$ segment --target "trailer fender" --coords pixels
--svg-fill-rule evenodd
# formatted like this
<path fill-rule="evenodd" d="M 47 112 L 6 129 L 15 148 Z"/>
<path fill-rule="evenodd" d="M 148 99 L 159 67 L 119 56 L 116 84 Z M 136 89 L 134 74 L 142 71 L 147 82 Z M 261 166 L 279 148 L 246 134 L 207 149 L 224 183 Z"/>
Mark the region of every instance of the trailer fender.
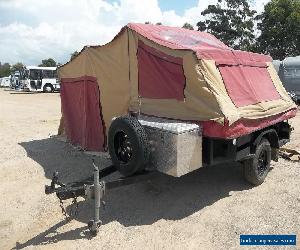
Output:
<path fill-rule="evenodd" d="M 278 161 L 279 153 L 278 151 L 279 147 L 279 138 L 277 133 L 275 129 L 269 129 L 264 131 L 263 131 L 257 136 L 252 145 L 253 145 L 252 150 L 251 148 L 252 153 L 256 148 L 257 146 L 263 138 L 266 138 L 269 142 L 271 146 L 272 151 L 271 155 L 271 159 L 275 161 Z"/>

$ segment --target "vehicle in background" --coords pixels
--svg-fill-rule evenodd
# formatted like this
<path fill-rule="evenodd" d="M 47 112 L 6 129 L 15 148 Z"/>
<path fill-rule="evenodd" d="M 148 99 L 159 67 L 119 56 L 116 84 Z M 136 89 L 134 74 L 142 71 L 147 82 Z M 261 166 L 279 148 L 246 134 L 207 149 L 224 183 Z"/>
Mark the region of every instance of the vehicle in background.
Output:
<path fill-rule="evenodd" d="M 279 73 L 279 70 L 281 66 L 282 62 L 283 61 L 277 60 L 273 60 L 273 62 L 272 62 L 275 69 L 276 69 L 277 73 Z"/>
<path fill-rule="evenodd" d="M 298 99 L 297 95 L 293 92 L 288 92 L 288 94 L 290 97 L 296 104 L 300 104 L 300 103 L 299 103 L 300 99 Z"/>
<path fill-rule="evenodd" d="M 20 86 L 20 73 L 19 71 L 15 71 L 10 77 L 10 87 L 13 89 L 18 89 Z"/>
<path fill-rule="evenodd" d="M 50 92 L 59 91 L 60 89 L 60 84 L 57 75 L 57 68 L 55 67 L 45 67 L 31 66 L 27 66 L 24 70 L 21 75 L 21 83 L 24 89 L 24 90 L 31 91 L 35 91 Z"/>
<path fill-rule="evenodd" d="M 283 60 L 284 61 L 273 60 L 273 64 L 283 84 L 286 89 L 290 94 L 291 98 L 298 104 L 300 103 L 300 56 L 296 56 L 298 57 L 288 57 Z"/>
<path fill-rule="evenodd" d="M 10 87 L 11 82 L 10 77 L 4 77 L 0 79 L 0 86 L 3 87 Z"/>
<path fill-rule="evenodd" d="M 282 79 L 286 88 L 288 92 L 294 93 L 296 96 L 297 101 L 295 102 L 300 102 L 300 56 L 296 56 L 298 57 L 288 57 L 282 61 L 282 69 L 280 69 L 283 73 Z"/>

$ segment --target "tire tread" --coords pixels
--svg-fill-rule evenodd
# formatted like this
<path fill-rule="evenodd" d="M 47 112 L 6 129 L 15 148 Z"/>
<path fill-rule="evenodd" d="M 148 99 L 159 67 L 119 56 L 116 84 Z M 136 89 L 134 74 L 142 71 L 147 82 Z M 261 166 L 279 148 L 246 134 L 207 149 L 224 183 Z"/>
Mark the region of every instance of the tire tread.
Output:
<path fill-rule="evenodd" d="M 244 172 L 244 178 L 250 183 L 256 186 L 257 186 L 263 183 L 265 178 L 267 174 L 261 178 L 259 178 L 255 170 L 258 167 L 256 166 L 260 152 L 264 147 L 266 147 L 268 151 L 268 156 L 269 160 L 268 167 L 267 171 L 269 171 L 271 156 L 271 147 L 269 141 L 266 139 L 264 137 L 257 147 L 255 151 L 255 155 L 254 159 L 250 159 L 243 162 Z"/>

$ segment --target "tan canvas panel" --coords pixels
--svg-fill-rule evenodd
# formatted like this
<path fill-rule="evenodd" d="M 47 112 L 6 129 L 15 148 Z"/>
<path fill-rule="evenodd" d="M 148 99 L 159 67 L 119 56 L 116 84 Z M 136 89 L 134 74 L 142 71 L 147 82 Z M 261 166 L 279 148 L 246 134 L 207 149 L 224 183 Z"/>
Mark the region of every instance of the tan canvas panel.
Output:
<path fill-rule="evenodd" d="M 60 78 L 75 78 L 80 77 L 85 75 L 94 76 L 93 72 L 90 71 L 90 67 L 88 67 L 88 52 L 87 54 L 88 48 L 85 48 L 79 55 L 70 62 L 64 65 L 58 69 L 58 73 Z"/>
<path fill-rule="evenodd" d="M 291 105 L 295 106 L 293 102 L 289 96 L 280 79 L 273 64 L 274 63 L 269 62 L 267 63 L 268 67 L 268 71 L 273 82 L 275 87 L 281 96 L 286 102 L 291 104 Z"/>
<path fill-rule="evenodd" d="M 128 46 L 126 33 L 122 33 L 116 40 L 104 47 L 93 47 L 89 49 L 88 54 L 90 65 L 97 79 L 100 90 L 100 99 L 105 126 L 109 128 L 113 117 L 124 115 L 128 113 L 130 96 L 129 76 L 128 75 L 129 70 L 128 61 Z"/>
<path fill-rule="evenodd" d="M 74 78 L 84 76 L 84 75 L 96 77 L 100 91 L 100 99 L 103 117 L 106 128 L 109 128 L 113 117 L 127 114 L 129 106 L 130 93 L 129 89 L 128 72 L 128 46 L 126 33 L 123 33 L 109 44 L 102 46 L 88 47 L 77 57 L 69 63 L 60 68 L 59 72 L 60 78 Z"/>
<path fill-rule="evenodd" d="M 242 118 L 249 119 L 257 119 L 264 118 L 278 114 L 282 113 L 288 110 L 292 109 L 296 107 L 294 104 L 287 103 L 284 99 L 280 99 L 279 100 L 269 101 L 259 103 L 254 105 L 250 105 L 243 107 L 241 107 L 238 109 L 240 113 Z"/>
<path fill-rule="evenodd" d="M 198 60 L 192 51 L 182 50 L 174 50 L 157 44 L 141 36 L 133 31 L 129 30 L 130 51 L 131 95 L 130 109 L 134 111 L 139 111 L 146 114 L 185 120 L 196 120 L 219 119 L 223 117 L 218 104 L 212 92 L 208 87 L 202 74 L 199 74 L 197 65 Z M 183 66 L 186 79 L 186 86 L 184 91 L 185 97 L 185 101 L 181 101 L 169 99 L 155 99 L 139 98 L 138 93 L 138 63 L 136 55 L 137 51 L 137 45 L 139 39 L 145 43 L 146 45 L 161 51 L 172 56 L 183 58 Z"/>
<path fill-rule="evenodd" d="M 230 124 L 238 120 L 240 117 L 236 107 L 233 103 L 228 94 L 226 89 L 221 75 L 219 71 L 216 66 L 215 62 L 211 60 L 199 60 L 199 71 L 203 76 L 210 90 L 211 90 L 219 105 L 222 113 L 225 118 L 230 122 Z"/>

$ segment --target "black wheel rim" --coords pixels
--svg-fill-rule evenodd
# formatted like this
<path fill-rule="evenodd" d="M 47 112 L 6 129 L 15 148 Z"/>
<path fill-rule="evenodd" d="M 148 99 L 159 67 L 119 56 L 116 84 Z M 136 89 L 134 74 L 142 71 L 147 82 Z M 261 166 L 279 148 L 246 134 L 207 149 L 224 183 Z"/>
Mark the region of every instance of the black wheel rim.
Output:
<path fill-rule="evenodd" d="M 126 164 L 127 163 L 132 159 L 133 150 L 132 149 L 132 145 L 130 139 L 127 134 L 124 131 L 120 131 L 116 133 L 114 139 L 114 145 L 115 153 L 119 161 Z"/>
<path fill-rule="evenodd" d="M 267 170 L 268 166 L 268 161 L 267 152 L 266 150 L 262 150 L 260 153 L 258 160 L 257 171 L 258 169 L 258 174 L 259 176 L 263 176 Z"/>

